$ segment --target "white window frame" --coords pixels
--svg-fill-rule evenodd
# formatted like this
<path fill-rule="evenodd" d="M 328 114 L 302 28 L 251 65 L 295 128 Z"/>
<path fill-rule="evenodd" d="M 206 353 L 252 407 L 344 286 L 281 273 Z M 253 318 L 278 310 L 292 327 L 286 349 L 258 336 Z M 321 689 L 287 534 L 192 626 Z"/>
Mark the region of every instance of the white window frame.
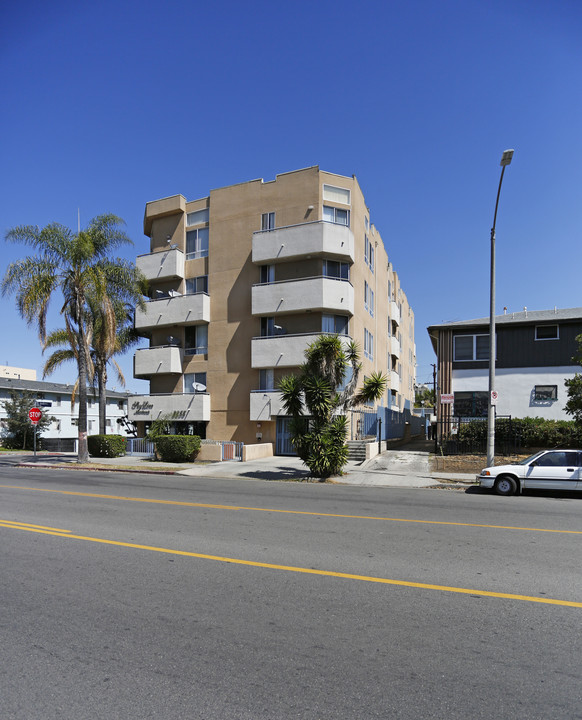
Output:
<path fill-rule="evenodd" d="M 323 205 L 323 211 L 322 218 L 324 222 L 328 222 L 348 227 L 350 226 L 350 210 L 327 205 Z M 338 213 L 346 213 L 346 223 L 338 220 Z M 326 217 L 326 210 L 331 216 L 333 217 Z"/>
<path fill-rule="evenodd" d="M 185 373 L 183 377 L 183 392 L 186 394 L 195 394 L 198 392 L 208 392 L 207 387 L 207 372 L 199 372 L 197 373 Z M 190 390 L 188 389 L 189 385 L 187 379 L 189 377 L 193 378 L 190 384 L 190 386 L 194 383 L 199 383 L 205 385 L 206 389 L 203 391 Z M 196 376 L 200 377 L 197 381 Z M 203 378 L 204 382 L 201 382 Z"/>
<path fill-rule="evenodd" d="M 208 294 L 208 275 L 201 275 L 193 277 L 189 278 L 186 278 L 186 294 L 199 294 L 204 293 Z M 205 288 L 201 290 L 196 289 L 200 281 L 200 284 L 205 286 Z M 189 284 L 192 285 L 194 282 L 194 290 L 189 289 Z"/>
<path fill-rule="evenodd" d="M 339 186 L 335 186 L 327 184 L 323 184 L 323 192 L 322 194 L 324 202 L 329 202 L 351 206 L 351 190 Z"/>
<path fill-rule="evenodd" d="M 206 239 L 207 243 L 207 247 L 202 249 L 201 245 L 200 230 L 204 230 L 209 231 L 208 227 L 202 227 L 186 231 L 186 250 L 188 246 L 188 235 L 195 235 L 195 242 L 194 244 L 196 249 L 194 251 L 186 252 L 186 260 L 189 260 L 198 258 L 207 257 L 209 253 L 209 233 Z"/>
<path fill-rule="evenodd" d="M 187 213 L 186 220 L 186 225 L 187 227 L 204 224 L 209 222 L 209 208 L 203 208 L 203 209 Z"/>
<path fill-rule="evenodd" d="M 195 342 L 194 347 L 185 347 L 184 352 L 185 356 L 199 355 L 208 353 L 208 324 L 189 326 L 189 330 L 194 330 Z M 205 339 L 206 343 L 201 345 L 201 340 Z M 200 338 L 199 335 L 205 335 L 205 338 Z M 187 345 L 186 338 L 185 340 L 185 345 Z"/>
<path fill-rule="evenodd" d="M 275 229 L 276 215 L 274 211 L 273 212 L 269 212 L 261 214 L 261 231 L 270 231 Z"/>

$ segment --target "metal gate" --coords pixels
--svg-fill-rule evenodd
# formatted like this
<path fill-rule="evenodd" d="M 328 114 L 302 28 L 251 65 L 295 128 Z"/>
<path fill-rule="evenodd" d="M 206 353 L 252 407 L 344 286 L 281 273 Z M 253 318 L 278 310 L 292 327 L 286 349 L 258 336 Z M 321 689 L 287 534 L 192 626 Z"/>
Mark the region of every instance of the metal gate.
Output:
<path fill-rule="evenodd" d="M 487 454 L 487 418 L 452 417 L 446 420 L 440 420 L 437 424 L 437 439 L 441 452 L 445 455 L 476 454 Z M 522 436 L 516 429 L 511 420 L 511 416 L 496 416 L 495 423 L 495 454 L 508 455 L 519 453 L 522 446 Z"/>
<path fill-rule="evenodd" d="M 377 414 L 375 411 L 355 410 L 351 410 L 351 421 L 350 440 L 360 440 L 369 437 L 376 437 L 378 431 Z"/>
<path fill-rule="evenodd" d="M 222 461 L 231 460 L 242 461 L 242 450 L 244 443 L 242 442 L 226 441 L 222 441 Z"/>
<path fill-rule="evenodd" d="M 297 455 L 291 442 L 291 437 L 289 429 L 289 425 L 292 419 L 288 417 L 277 417 L 276 434 L 276 455 L 286 455 L 290 456 Z"/>
<path fill-rule="evenodd" d="M 137 456 L 144 456 L 153 457 L 155 453 L 154 448 L 154 443 L 144 438 L 127 438 L 126 445 L 126 455 Z"/>

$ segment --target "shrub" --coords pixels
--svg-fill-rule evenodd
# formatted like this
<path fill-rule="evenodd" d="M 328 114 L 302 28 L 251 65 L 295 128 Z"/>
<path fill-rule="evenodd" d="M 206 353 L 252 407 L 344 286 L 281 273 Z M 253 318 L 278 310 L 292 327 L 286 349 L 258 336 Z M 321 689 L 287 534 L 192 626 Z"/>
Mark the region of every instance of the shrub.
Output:
<path fill-rule="evenodd" d="M 126 440 L 124 436 L 112 434 L 114 435 L 93 435 L 88 437 L 88 453 L 94 457 L 105 457 L 112 458 L 125 455 L 126 449 Z"/>
<path fill-rule="evenodd" d="M 160 458 L 164 462 L 186 462 L 193 461 L 199 453 L 201 442 L 200 437 L 195 435 L 157 435 L 155 438 L 155 444 L 156 450 Z"/>
<path fill-rule="evenodd" d="M 521 438 L 521 445 L 525 448 L 582 447 L 582 431 L 574 421 L 554 420 L 527 417 L 515 419 L 500 419 L 496 421 L 496 437 L 509 437 L 513 434 Z M 461 425 L 459 432 L 459 439 L 466 439 L 480 441 L 485 441 L 487 437 L 487 423 L 483 421 L 474 421 Z"/>

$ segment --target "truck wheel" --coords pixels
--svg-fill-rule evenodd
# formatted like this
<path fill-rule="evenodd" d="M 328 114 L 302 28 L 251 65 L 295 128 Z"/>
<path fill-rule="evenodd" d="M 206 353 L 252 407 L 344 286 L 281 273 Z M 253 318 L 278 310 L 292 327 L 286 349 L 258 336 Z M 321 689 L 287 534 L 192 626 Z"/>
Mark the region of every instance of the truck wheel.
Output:
<path fill-rule="evenodd" d="M 506 496 L 514 495 L 517 489 L 517 484 L 514 478 L 507 475 L 503 475 L 496 479 L 494 487 L 495 492 L 499 495 Z"/>

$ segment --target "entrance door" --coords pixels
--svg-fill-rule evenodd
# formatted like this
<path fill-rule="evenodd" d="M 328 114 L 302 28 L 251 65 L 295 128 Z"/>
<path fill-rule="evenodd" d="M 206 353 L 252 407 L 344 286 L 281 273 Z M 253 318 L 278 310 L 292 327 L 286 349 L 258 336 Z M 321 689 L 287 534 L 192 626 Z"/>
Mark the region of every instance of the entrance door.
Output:
<path fill-rule="evenodd" d="M 288 417 L 277 417 L 276 434 L 276 455 L 297 455 L 291 443 L 291 438 L 289 430 L 289 425 L 292 419 Z"/>

